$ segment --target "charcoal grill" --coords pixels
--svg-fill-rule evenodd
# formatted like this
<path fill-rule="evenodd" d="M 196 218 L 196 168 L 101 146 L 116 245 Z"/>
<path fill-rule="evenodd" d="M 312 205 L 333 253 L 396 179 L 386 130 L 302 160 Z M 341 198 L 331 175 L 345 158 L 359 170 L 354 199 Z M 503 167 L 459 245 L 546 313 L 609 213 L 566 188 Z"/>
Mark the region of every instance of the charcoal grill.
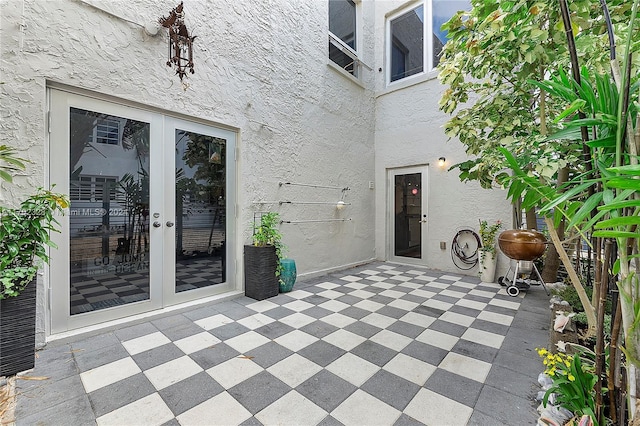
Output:
<path fill-rule="evenodd" d="M 504 277 L 499 277 L 498 281 L 502 286 L 506 286 L 506 291 L 510 296 L 515 297 L 519 295 L 521 290 L 525 290 L 529 289 L 530 285 L 542 285 L 547 295 L 550 295 L 534 262 L 536 260 L 543 255 L 547 244 L 546 238 L 540 232 L 533 230 L 517 230 L 508 230 L 501 233 L 498 238 L 498 244 L 502 252 L 511 259 L 509 268 Z M 523 276 L 530 275 L 534 271 L 539 281 L 534 283 L 530 280 L 525 280 Z"/>

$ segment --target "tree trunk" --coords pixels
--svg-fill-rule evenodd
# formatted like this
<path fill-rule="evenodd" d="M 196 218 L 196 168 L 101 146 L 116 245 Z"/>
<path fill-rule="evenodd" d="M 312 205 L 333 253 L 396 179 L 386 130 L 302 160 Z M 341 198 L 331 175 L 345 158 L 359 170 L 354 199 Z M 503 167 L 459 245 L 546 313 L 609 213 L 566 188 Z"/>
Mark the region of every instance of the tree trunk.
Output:
<path fill-rule="evenodd" d="M 561 264 L 559 255 L 554 245 L 549 245 L 545 256 L 544 261 L 543 269 L 541 273 L 542 280 L 546 283 L 554 283 L 558 281 L 558 270 Z M 558 230 L 558 234 L 562 233 L 563 235 L 563 230 Z M 564 236 L 560 236 L 561 240 Z"/>
<path fill-rule="evenodd" d="M 549 245 L 545 258 L 543 268 L 541 275 L 542 278 L 545 283 L 556 283 L 558 271 L 560 264 L 560 259 L 559 254 L 554 245 Z M 566 167 L 558 171 L 557 187 L 561 187 L 568 179 L 568 168 Z M 564 225 L 564 219 L 558 227 L 557 232 L 559 239 L 563 241 L 565 232 Z"/>
<path fill-rule="evenodd" d="M 630 426 L 640 426 L 640 398 L 638 398 L 640 391 L 640 375 L 638 375 L 638 370 L 636 366 L 630 365 L 628 370 L 629 382 L 629 407 L 630 413 L 629 417 L 633 420 L 630 421 Z"/>
<path fill-rule="evenodd" d="M 535 209 L 532 208 L 526 211 L 526 229 L 531 230 L 531 229 L 538 230 L 537 219 Z"/>
<path fill-rule="evenodd" d="M 583 306 L 586 317 L 587 315 L 588 328 L 586 337 L 588 338 L 595 335 L 597 319 L 596 320 L 595 310 L 584 288 L 581 283 L 579 278 L 573 267 L 570 260 L 554 227 L 552 219 L 546 216 L 545 222 L 549 231 L 552 241 L 569 275 L 572 284 L 576 291 Z"/>

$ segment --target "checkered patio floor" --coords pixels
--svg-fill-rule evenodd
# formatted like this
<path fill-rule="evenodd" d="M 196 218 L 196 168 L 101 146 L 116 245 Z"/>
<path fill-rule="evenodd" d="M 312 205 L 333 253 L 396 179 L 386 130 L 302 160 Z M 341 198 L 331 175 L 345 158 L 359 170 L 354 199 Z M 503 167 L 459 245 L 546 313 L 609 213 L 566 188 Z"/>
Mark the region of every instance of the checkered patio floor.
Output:
<path fill-rule="evenodd" d="M 535 409 L 536 378 L 542 367 L 534 348 L 548 344 L 548 300 L 542 289 L 535 287 L 513 299 L 497 284 L 482 283 L 476 278 L 406 266 L 378 262 L 297 283 L 293 291 L 260 302 L 244 297 L 161 317 L 94 336 L 52 343 L 39 353 L 35 370 L 28 375 L 47 376 L 48 380 L 17 380 L 16 425 L 276 425 L 487 425 L 534 424 L 537 417 Z"/>

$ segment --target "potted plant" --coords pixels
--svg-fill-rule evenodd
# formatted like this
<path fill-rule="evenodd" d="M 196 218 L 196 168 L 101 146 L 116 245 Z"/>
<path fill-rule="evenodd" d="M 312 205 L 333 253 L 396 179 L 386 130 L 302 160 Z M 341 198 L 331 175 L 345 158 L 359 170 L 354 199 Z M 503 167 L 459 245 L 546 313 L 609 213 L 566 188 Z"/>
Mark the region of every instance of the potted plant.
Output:
<path fill-rule="evenodd" d="M 496 237 L 498 232 L 502 226 L 501 222 L 497 221 L 491 225 L 485 220 L 481 220 L 479 234 L 480 234 L 481 246 L 479 249 L 479 271 L 482 282 L 493 282 L 495 277 L 496 263 Z"/>
<path fill-rule="evenodd" d="M 281 261 L 285 248 L 282 242 L 282 236 L 277 227 L 279 223 L 279 214 L 275 212 L 268 212 L 260 215 L 259 220 L 254 219 L 252 240 L 253 244 L 244 246 L 245 286 L 245 296 L 260 300 L 275 296 L 279 293 L 279 279 L 282 269 Z"/>
<path fill-rule="evenodd" d="M 50 239 L 49 232 L 56 231 L 57 222 L 54 216 L 69 205 L 66 197 L 47 190 L 39 189 L 36 194 L 30 196 L 22 202 L 19 208 L 0 207 L 0 376 L 9 376 L 34 367 L 35 353 L 36 289 L 36 274 L 39 266 L 38 261 L 48 262 L 47 247 L 56 247 Z M 0 146 L 0 177 L 6 181 L 12 182 L 10 171 L 24 168 L 23 160 L 17 157 L 14 150 L 5 146 Z"/>

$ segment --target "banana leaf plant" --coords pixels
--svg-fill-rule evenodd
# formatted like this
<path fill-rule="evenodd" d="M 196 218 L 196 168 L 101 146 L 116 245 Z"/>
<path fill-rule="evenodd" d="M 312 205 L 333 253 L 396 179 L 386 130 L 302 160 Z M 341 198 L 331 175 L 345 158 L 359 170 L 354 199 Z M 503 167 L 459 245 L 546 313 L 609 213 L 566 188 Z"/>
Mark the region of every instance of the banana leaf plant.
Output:
<path fill-rule="evenodd" d="M 623 351 L 627 362 L 628 408 L 631 417 L 637 421 L 640 416 L 640 388 L 637 375 L 640 368 L 640 229 L 640 165 L 638 154 L 640 146 L 640 90 L 638 61 L 640 22 L 637 16 L 640 0 L 632 0 L 629 24 L 616 34 L 614 26 L 608 25 L 611 55 L 611 73 L 601 73 L 589 67 L 577 68 L 577 56 L 572 62 L 571 75 L 562 69 L 542 82 L 530 82 L 535 87 L 567 105 L 566 109 L 556 117 L 555 122 L 560 125 L 560 130 L 547 138 L 557 144 L 574 147 L 576 151 L 582 151 L 584 162 L 573 165 L 569 179 L 559 188 L 531 173 L 518 155 L 501 148 L 513 175 L 502 182 L 509 188 L 509 197 L 523 199 L 523 207 L 539 206 L 550 230 L 563 219 L 587 241 L 592 237 L 614 240 L 617 248 L 617 258 L 610 271 L 617 276 L 624 340 Z M 622 41 L 622 55 L 616 56 L 615 39 Z M 603 19 L 607 19 L 608 13 L 605 0 L 601 0 Z M 573 28 L 570 23 L 565 28 Z"/>

